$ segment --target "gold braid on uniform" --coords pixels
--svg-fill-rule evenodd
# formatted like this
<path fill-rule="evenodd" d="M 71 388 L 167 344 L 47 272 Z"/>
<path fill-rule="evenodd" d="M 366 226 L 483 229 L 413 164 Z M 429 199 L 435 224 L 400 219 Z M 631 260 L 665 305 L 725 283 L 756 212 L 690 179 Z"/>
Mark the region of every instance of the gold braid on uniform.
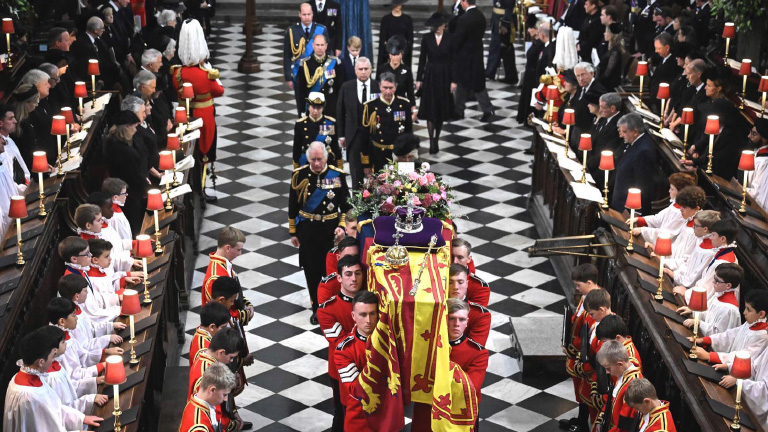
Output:
<path fill-rule="evenodd" d="M 294 38 L 293 33 L 289 28 L 290 45 L 292 53 L 292 61 L 297 61 L 303 52 L 306 46 L 306 40 L 302 37 L 299 42 L 298 47 L 294 48 Z"/>
<path fill-rule="evenodd" d="M 368 107 L 366 103 L 364 106 L 364 110 L 362 118 L 362 125 L 369 128 L 370 133 L 373 133 L 375 131 L 376 121 L 376 112 L 372 113 L 369 117 L 368 112 Z M 369 121 L 366 123 L 366 119 Z"/>
<path fill-rule="evenodd" d="M 291 182 L 291 188 L 297 192 L 298 200 L 300 204 L 304 204 L 308 197 L 309 179 L 307 178 L 304 179 L 296 185 L 296 180 L 298 176 L 298 172 L 293 175 Z"/>
<path fill-rule="evenodd" d="M 307 83 L 307 88 L 312 87 L 318 80 L 322 78 L 324 71 L 322 67 L 318 67 L 314 72 L 312 76 L 310 77 L 308 65 L 305 61 L 303 66 L 305 78 Z"/>

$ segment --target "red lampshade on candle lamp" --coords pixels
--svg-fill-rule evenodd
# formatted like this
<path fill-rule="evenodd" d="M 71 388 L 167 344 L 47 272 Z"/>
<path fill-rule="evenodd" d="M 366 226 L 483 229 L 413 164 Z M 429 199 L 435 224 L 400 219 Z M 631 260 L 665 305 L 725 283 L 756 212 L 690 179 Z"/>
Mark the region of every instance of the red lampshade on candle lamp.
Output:
<path fill-rule="evenodd" d="M 167 171 L 173 170 L 175 166 L 173 159 L 172 151 L 166 151 L 159 152 L 159 169 L 166 172 L 163 173 L 165 180 L 165 192 L 166 196 L 165 209 L 168 210 L 172 210 L 173 206 L 170 197 L 170 190 L 171 176 Z"/>
<path fill-rule="evenodd" d="M 640 76 L 640 81 L 638 101 L 638 106 L 642 106 L 642 102 L 644 81 L 645 76 L 649 75 L 648 63 L 645 61 L 638 61 L 636 69 L 636 76 Z"/>
<path fill-rule="evenodd" d="M 740 423 L 739 412 L 741 409 L 741 398 L 744 379 L 749 379 L 752 377 L 751 358 L 749 351 L 737 351 L 734 356 L 733 363 L 729 374 L 737 380 L 737 384 L 735 402 L 735 414 L 729 429 L 733 431 L 739 431 L 741 428 Z"/>
<path fill-rule="evenodd" d="M 45 151 L 34 151 L 31 169 L 32 172 L 38 173 L 38 183 L 39 191 L 40 209 L 39 216 L 42 217 L 47 216 L 44 200 L 45 198 L 43 173 L 49 172 L 49 167 Z"/>
<path fill-rule="evenodd" d="M 11 50 L 10 35 L 15 33 L 14 26 L 12 18 L 2 18 L 2 32 L 6 34 L 7 50 L 8 64 L 8 68 L 12 68 L 11 55 Z"/>
<path fill-rule="evenodd" d="M 720 127 L 719 116 L 715 115 L 708 115 L 705 127 L 705 134 L 709 135 L 708 159 L 708 163 L 706 171 L 707 174 L 712 174 L 712 162 L 713 156 L 714 136 L 720 133 Z"/>
<path fill-rule="evenodd" d="M 583 152 L 582 157 L 583 155 L 582 177 L 580 181 L 582 183 L 586 183 L 586 164 L 588 152 L 592 150 L 592 141 L 591 134 L 581 134 L 580 141 L 579 139 L 578 149 Z"/>
<path fill-rule="evenodd" d="M 174 115 L 174 122 L 179 125 L 179 131 L 180 139 L 183 139 L 184 128 L 183 124 L 188 123 L 188 118 L 184 107 L 176 107 Z"/>
<path fill-rule="evenodd" d="M 575 123 L 575 113 L 574 109 L 570 108 L 567 108 L 564 110 L 562 122 L 565 125 L 574 125 Z"/>
<path fill-rule="evenodd" d="M 666 106 L 666 102 L 670 97 L 670 87 L 668 83 L 660 83 L 658 88 L 656 97 L 661 101 L 660 121 L 659 128 L 660 132 L 663 128 L 663 121 L 665 114 Z"/>
<path fill-rule="evenodd" d="M 762 99 L 760 116 L 763 117 L 765 112 L 766 101 L 766 97 L 768 92 L 768 76 L 761 76 L 758 88 L 758 92 L 762 93 Z"/>
<path fill-rule="evenodd" d="M 694 317 L 693 338 L 693 343 L 689 355 L 689 359 L 693 360 L 697 360 L 696 345 L 696 341 L 698 330 L 699 318 L 700 312 L 707 310 L 707 293 L 705 288 L 699 287 L 695 287 L 691 289 L 691 295 L 688 304 L 689 309 L 693 312 Z"/>
<path fill-rule="evenodd" d="M 599 169 L 605 171 L 604 176 L 604 198 L 601 208 L 606 209 L 609 207 L 608 202 L 608 195 L 609 191 L 608 186 L 609 175 L 608 171 L 615 169 L 614 162 L 614 156 L 613 151 L 607 150 L 605 151 L 601 151 L 601 156 L 599 164 Z"/>
<path fill-rule="evenodd" d="M 175 163 L 176 165 L 176 151 L 181 149 L 180 142 L 178 134 L 173 133 L 167 135 L 166 146 L 167 150 L 171 151 L 172 156 L 174 165 L 172 169 L 173 171 L 173 186 L 177 186 L 180 184 L 177 179 Z"/>
<path fill-rule="evenodd" d="M 739 73 L 743 78 L 742 99 L 741 97 L 740 109 L 744 109 L 745 105 L 746 92 L 747 80 L 751 72 L 751 59 L 743 59 L 739 69 Z"/>
<path fill-rule="evenodd" d="M 139 299 L 138 292 L 130 289 L 126 289 L 123 293 L 123 300 L 121 306 L 121 315 L 127 316 L 138 315 L 141 311 L 141 305 Z"/>
<path fill-rule="evenodd" d="M 191 118 L 190 107 L 190 100 L 195 97 L 192 83 L 186 82 L 182 84 L 182 98 L 185 99 L 186 105 L 186 112 L 187 118 Z"/>
<path fill-rule="evenodd" d="M 635 210 L 642 209 L 641 194 L 641 190 L 637 188 L 629 188 L 627 196 L 625 203 L 626 208 L 630 209 L 629 239 L 626 249 L 631 252 L 633 251 L 633 226 L 635 215 Z"/>
<path fill-rule="evenodd" d="M 172 155 L 172 151 L 159 151 L 159 169 L 161 170 L 168 171 L 172 170 L 174 165 Z"/>
<path fill-rule="evenodd" d="M 728 55 L 729 51 L 730 41 L 735 35 L 735 24 L 732 22 L 725 22 L 723 30 L 722 37 L 726 39 L 726 45 L 724 55 L 724 64 L 727 65 L 728 63 Z"/>
<path fill-rule="evenodd" d="M 51 134 L 57 136 L 58 158 L 57 156 L 58 175 L 63 175 L 61 152 L 61 136 L 66 134 L 66 122 L 64 117 L 60 115 L 54 115 L 52 118 Z"/>
<path fill-rule="evenodd" d="M 70 125 L 74 124 L 74 116 L 70 107 L 61 107 L 60 115 L 64 117 L 66 126 L 66 144 L 67 158 L 71 158 L 70 145 Z"/>
<path fill-rule="evenodd" d="M 755 152 L 750 150 L 744 150 L 741 155 L 738 167 L 738 169 L 743 171 L 742 198 L 741 208 L 740 206 L 739 212 L 743 214 L 746 213 L 746 198 L 748 183 L 748 175 L 749 171 L 753 171 L 755 168 Z"/>
<path fill-rule="evenodd" d="M 26 218 L 28 214 L 26 205 L 25 196 L 10 196 L 10 203 L 8 215 L 9 218 L 16 219 L 17 243 L 18 250 L 17 255 L 17 265 L 24 265 L 25 261 L 23 256 L 22 249 L 21 218 Z"/>
<path fill-rule="evenodd" d="M 683 158 L 685 158 L 687 154 L 687 142 L 690 124 L 691 126 L 694 122 L 694 112 L 693 108 L 689 107 L 685 107 L 682 111 L 681 116 L 681 122 L 684 126 L 684 143 Z"/>
<path fill-rule="evenodd" d="M 122 356 L 114 355 L 106 358 L 105 377 L 105 384 L 113 386 L 114 411 L 113 412 L 115 419 L 113 430 L 118 432 L 122 430 L 122 426 L 120 422 L 120 416 L 122 413 L 120 409 L 119 398 L 119 385 L 126 382 L 126 373 Z"/>
<path fill-rule="evenodd" d="M 81 81 L 77 81 L 75 84 L 74 93 L 74 97 L 78 98 L 79 104 L 79 112 L 81 123 L 83 120 L 84 111 L 83 106 L 83 98 L 87 97 L 87 91 L 85 82 Z"/>
<path fill-rule="evenodd" d="M 159 222 L 158 211 L 163 209 L 163 205 L 162 194 L 159 189 L 153 189 L 148 191 L 147 210 L 153 211 L 154 215 L 155 230 L 156 244 L 155 253 L 161 254 L 163 251 L 161 244 L 160 239 L 161 234 L 159 230 Z"/>
<path fill-rule="evenodd" d="M 148 304 L 152 303 L 148 287 L 149 285 L 147 267 L 147 258 L 153 256 L 154 253 L 151 244 L 151 238 L 149 235 L 141 234 L 136 237 L 135 246 L 135 255 L 137 258 L 141 258 L 142 262 L 144 291 L 144 296 L 143 303 Z"/>
<path fill-rule="evenodd" d="M 656 242 L 654 246 L 654 254 L 659 257 L 659 268 L 658 287 L 657 292 L 654 296 L 655 300 L 660 302 L 663 301 L 663 280 L 664 258 L 672 255 L 671 237 L 669 233 L 663 231 L 658 234 Z"/>
<path fill-rule="evenodd" d="M 558 89 L 556 85 L 547 85 L 545 92 L 545 97 L 548 103 L 547 115 L 549 119 L 549 130 L 551 133 L 552 128 L 554 113 L 554 101 L 558 98 L 560 94 Z"/>
<path fill-rule="evenodd" d="M 91 76 L 92 80 L 92 91 L 93 107 L 95 110 L 96 100 L 96 81 L 95 77 L 100 74 L 99 65 L 98 60 L 94 59 L 89 59 L 88 67 L 87 72 Z"/>

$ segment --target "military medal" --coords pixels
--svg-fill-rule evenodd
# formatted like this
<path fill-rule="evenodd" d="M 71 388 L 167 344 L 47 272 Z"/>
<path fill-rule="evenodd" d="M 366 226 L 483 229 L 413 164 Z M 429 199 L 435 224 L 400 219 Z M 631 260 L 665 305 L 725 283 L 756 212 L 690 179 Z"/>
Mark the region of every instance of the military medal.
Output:
<path fill-rule="evenodd" d="M 335 196 L 335 192 L 334 194 L 333 190 L 331 190 L 327 192 L 327 196 L 329 199 L 333 199 Z"/>
<path fill-rule="evenodd" d="M 391 107 L 388 106 L 386 109 L 387 114 L 388 113 L 391 113 L 392 111 Z"/>
<path fill-rule="evenodd" d="M 335 206 L 332 202 L 327 205 L 327 209 L 330 211 L 333 211 L 335 207 Z"/>
<path fill-rule="evenodd" d="M 332 140 L 331 136 L 326 136 L 325 141 L 326 144 L 330 144 L 332 141 Z"/>
<path fill-rule="evenodd" d="M 402 125 L 401 124 L 398 128 L 398 133 L 403 133 L 405 129 L 406 128 Z"/>

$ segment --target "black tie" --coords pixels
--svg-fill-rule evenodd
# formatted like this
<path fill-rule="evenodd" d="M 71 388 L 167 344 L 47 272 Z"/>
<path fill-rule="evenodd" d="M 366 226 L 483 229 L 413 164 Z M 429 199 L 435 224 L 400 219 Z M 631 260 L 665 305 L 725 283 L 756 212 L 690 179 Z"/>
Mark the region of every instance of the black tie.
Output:
<path fill-rule="evenodd" d="M 323 2 L 320 2 L 318 5 L 318 11 L 321 12 L 323 11 Z"/>
<path fill-rule="evenodd" d="M 352 59 L 353 65 L 354 66 L 356 65 L 357 57 L 355 56 L 354 55 Z"/>
<path fill-rule="evenodd" d="M 584 97 L 586 90 L 586 88 L 583 88 L 580 96 L 579 99 L 580 100 Z"/>
<path fill-rule="evenodd" d="M 309 27 L 305 27 L 305 38 L 308 42 L 310 38 L 310 32 Z"/>
<path fill-rule="evenodd" d="M 362 83 L 362 92 L 361 103 L 363 103 L 363 104 L 367 101 L 368 97 L 366 85 L 365 83 Z"/>

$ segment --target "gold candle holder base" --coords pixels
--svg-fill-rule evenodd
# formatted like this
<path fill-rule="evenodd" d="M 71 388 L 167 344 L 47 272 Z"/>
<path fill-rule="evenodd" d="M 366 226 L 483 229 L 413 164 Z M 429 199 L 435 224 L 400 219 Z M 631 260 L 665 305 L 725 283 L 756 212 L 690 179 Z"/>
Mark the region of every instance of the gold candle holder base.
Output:
<path fill-rule="evenodd" d="M 155 253 L 157 254 L 161 254 L 163 253 L 163 249 L 160 241 L 161 233 L 157 230 L 154 235 L 155 235 L 156 239 L 155 243 L 156 243 Z"/>
<path fill-rule="evenodd" d="M 175 187 L 180 185 L 180 183 L 177 178 L 177 172 L 175 168 L 175 164 L 174 163 L 173 176 L 172 185 Z"/>
<path fill-rule="evenodd" d="M 144 285 L 144 298 L 142 302 L 144 304 L 150 304 L 152 303 L 152 299 L 151 299 L 148 286 L 149 286 L 149 282 L 146 278 L 143 283 Z"/>
<path fill-rule="evenodd" d="M 47 216 L 47 213 L 44 202 L 45 196 L 42 192 L 39 196 L 40 201 L 39 210 L 39 217 L 43 217 Z"/>
<path fill-rule="evenodd" d="M 64 174 L 62 163 L 61 155 L 59 152 L 57 163 L 57 175 L 59 176 L 63 176 Z"/>
<path fill-rule="evenodd" d="M 662 302 L 664 298 L 663 295 L 663 277 L 659 277 L 658 280 L 658 288 L 657 292 L 654 296 L 654 299 L 659 302 Z"/>
<path fill-rule="evenodd" d="M 697 338 L 697 332 L 693 332 L 693 342 L 688 357 L 690 360 L 697 361 L 698 359 L 697 350 L 697 346 L 696 342 Z"/>
<path fill-rule="evenodd" d="M 740 212 L 738 213 L 745 214 L 746 212 L 746 195 L 747 191 L 745 186 L 742 190 L 742 200 L 741 205 L 738 211 Z"/>
<path fill-rule="evenodd" d="M 736 403 L 734 407 L 735 411 L 735 413 L 734 417 L 730 426 L 730 430 L 733 431 L 740 431 L 741 429 L 740 419 L 739 412 L 741 408 L 741 403 Z"/>
<path fill-rule="evenodd" d="M 18 247 L 16 264 L 20 266 L 25 265 L 26 262 L 23 256 L 22 247 L 22 242 L 18 241 L 17 245 Z"/>
<path fill-rule="evenodd" d="M 133 338 L 128 342 L 131 346 L 131 358 L 129 362 L 132 365 L 137 365 L 139 362 L 136 355 L 135 348 L 136 340 L 137 339 Z"/>
<path fill-rule="evenodd" d="M 122 413 L 120 410 L 116 410 L 112 412 L 115 418 L 114 431 L 115 432 L 121 432 L 122 430 L 122 426 L 120 422 L 120 418 L 119 418 Z"/>

